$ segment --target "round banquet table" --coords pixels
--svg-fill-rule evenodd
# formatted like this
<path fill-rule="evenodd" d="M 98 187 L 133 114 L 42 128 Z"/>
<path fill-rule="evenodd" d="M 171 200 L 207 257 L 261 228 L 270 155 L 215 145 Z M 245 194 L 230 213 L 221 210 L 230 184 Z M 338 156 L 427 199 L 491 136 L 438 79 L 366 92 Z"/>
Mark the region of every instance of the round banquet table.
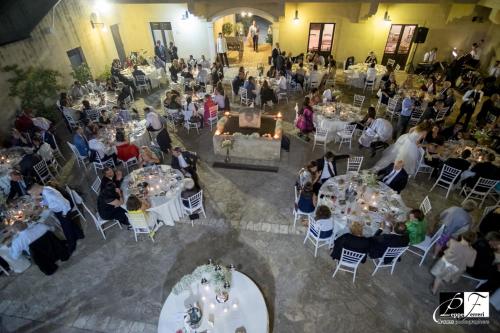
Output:
<path fill-rule="evenodd" d="M 148 199 L 149 199 L 152 207 L 147 210 L 156 214 L 158 218 L 163 221 L 165 225 L 173 226 L 175 221 L 179 221 L 184 215 L 183 206 L 181 198 L 183 174 L 178 170 L 174 169 L 167 165 L 147 167 L 135 170 L 125 177 L 121 186 L 125 203 L 132 191 L 133 187 L 144 181 L 148 182 L 151 186 L 148 187 L 149 191 Z"/>
<path fill-rule="evenodd" d="M 354 220 L 363 223 L 363 234 L 368 237 L 373 236 L 377 229 L 388 227 L 382 223 L 387 221 L 387 215 L 391 215 L 394 220 L 402 222 L 406 220 L 406 215 L 409 210 L 404 203 L 400 195 L 394 191 L 385 184 L 379 181 L 375 183 L 368 183 L 367 180 L 369 173 L 364 170 L 361 173 L 353 172 L 331 178 L 322 185 L 319 191 L 317 206 L 321 205 L 325 205 L 331 209 L 334 222 L 334 227 L 337 237 L 349 232 L 350 225 Z M 351 185 L 357 194 L 352 201 L 345 200 L 345 190 Z"/>
<path fill-rule="evenodd" d="M 364 88 L 366 76 L 366 73 L 368 68 L 368 64 L 364 63 L 360 63 L 353 65 L 349 66 L 348 70 L 345 70 L 344 72 L 349 82 L 352 86 L 360 88 Z M 375 67 L 377 72 L 375 82 L 375 87 L 379 87 L 378 86 L 379 81 L 386 71 L 386 67 L 382 65 L 377 64 Z"/>
<path fill-rule="evenodd" d="M 149 79 L 153 88 L 159 87 L 159 81 L 158 76 L 159 78 L 158 72 L 155 66 L 138 66 L 138 69 L 144 72 L 145 76 Z M 121 74 L 128 78 L 128 79 L 133 80 L 132 70 L 129 68 L 126 69 L 121 71 Z"/>
<path fill-rule="evenodd" d="M 320 104 L 313 106 L 314 113 L 313 114 L 313 122 L 324 129 L 328 130 L 328 142 L 334 141 L 338 138 L 337 133 L 342 130 L 345 126 L 351 122 L 355 122 L 360 120 L 361 116 L 358 109 L 349 104 L 343 103 L 329 103 L 325 104 Z M 335 112 L 337 106 L 341 108 L 340 115 Z"/>
<path fill-rule="evenodd" d="M 248 277 L 244 274 L 233 270 L 232 275 L 231 288 L 229 291 L 229 300 L 225 303 L 220 304 L 216 302 L 214 293 L 208 294 L 205 301 L 201 301 L 201 295 L 207 292 L 201 290 L 201 285 L 200 281 L 196 281 L 191 284 L 190 289 L 184 291 L 177 295 L 171 292 L 164 304 L 160 315 L 158 327 L 158 333 L 175 333 L 179 332 L 194 333 L 195 330 L 189 331 L 182 330 L 184 327 L 184 316 L 186 305 L 197 302 L 201 308 L 202 314 L 202 322 L 201 327 L 197 329 L 196 332 L 225 333 L 235 333 L 239 329 L 245 328 L 240 332 L 253 333 L 265 333 L 269 331 L 269 322 L 268 313 L 264 298 L 256 284 Z M 213 327 L 208 321 L 208 317 L 213 314 Z M 237 309 L 232 305 L 236 303 Z M 210 308 L 213 303 L 214 309 Z M 224 312 L 225 307 L 228 311 Z"/>

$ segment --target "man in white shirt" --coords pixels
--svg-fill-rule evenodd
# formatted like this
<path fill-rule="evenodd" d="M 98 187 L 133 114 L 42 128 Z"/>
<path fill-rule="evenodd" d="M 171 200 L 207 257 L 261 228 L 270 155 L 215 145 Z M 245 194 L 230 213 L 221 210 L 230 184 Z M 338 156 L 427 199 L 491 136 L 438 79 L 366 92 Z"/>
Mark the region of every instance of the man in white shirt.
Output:
<path fill-rule="evenodd" d="M 253 43 L 253 50 L 256 52 L 258 52 L 258 41 L 259 29 L 257 25 L 255 19 L 252 23 L 252 24 L 249 29 L 249 33 L 252 39 Z"/>
<path fill-rule="evenodd" d="M 368 82 L 372 82 L 374 83 L 376 79 L 377 72 L 375 66 L 376 68 L 376 64 L 374 63 L 370 63 L 368 70 L 367 68 L 366 77 L 366 81 Z"/>
<path fill-rule="evenodd" d="M 436 60 L 437 52 L 437 48 L 434 48 L 424 54 L 424 59 L 422 60 L 426 63 L 430 63 L 431 64 L 435 62 Z"/>
<path fill-rule="evenodd" d="M 112 158 L 116 166 L 117 162 L 116 148 L 110 146 L 106 146 L 97 136 L 98 135 L 93 135 L 88 142 L 88 146 L 90 151 L 91 151 L 90 155 L 92 162 L 96 160 L 96 158 L 92 156 L 94 151 L 96 155 L 98 155 L 99 159 L 103 162 L 108 160 Z"/>
<path fill-rule="evenodd" d="M 321 83 L 324 74 L 318 71 L 318 67 L 316 64 L 313 66 L 313 70 L 310 72 L 309 79 L 311 86 L 311 88 L 318 87 Z"/>
<path fill-rule="evenodd" d="M 210 62 L 206 59 L 204 55 L 202 55 L 200 61 L 199 59 L 198 64 L 201 64 L 202 66 L 202 68 L 206 69 L 210 69 Z"/>
<path fill-rule="evenodd" d="M 76 225 L 68 215 L 72 209 L 72 202 L 64 197 L 63 194 L 54 188 L 49 186 L 42 186 L 36 183 L 28 192 L 34 200 L 44 206 L 48 207 L 49 210 L 52 211 L 60 223 L 67 242 L 68 250 L 72 253 L 76 248 L 76 243 L 78 239 L 83 239 L 84 237 L 83 231 Z"/>
<path fill-rule="evenodd" d="M 201 64 L 198 64 L 197 67 L 197 73 L 196 80 L 199 85 L 205 86 L 208 82 L 209 78 L 209 74 L 207 70 L 208 69 L 203 68 Z"/>
<path fill-rule="evenodd" d="M 18 234 L 14 237 L 9 250 L 9 253 L 12 258 L 16 260 L 20 258 L 23 252 L 30 254 L 29 247 L 30 244 L 42 236 L 48 231 L 52 231 L 46 224 L 42 223 L 35 223 L 30 226 L 24 223 L 16 223 L 13 227 L 17 230 Z"/>
<path fill-rule="evenodd" d="M 157 132 L 158 131 L 162 129 L 162 123 L 159 115 L 150 107 L 145 107 L 143 110 L 145 114 L 146 122 L 146 126 L 149 131 Z"/>
<path fill-rule="evenodd" d="M 463 116 L 465 116 L 464 129 L 466 130 L 474 112 L 476 107 L 482 99 L 483 95 L 482 86 L 481 84 L 477 84 L 474 89 L 468 90 L 464 95 L 462 99 L 464 101 L 460 107 L 460 112 L 456 119 L 455 123 L 459 123 Z"/>
<path fill-rule="evenodd" d="M 216 44 L 217 44 L 217 53 L 219 58 L 222 65 L 225 66 L 229 67 L 229 64 L 227 55 L 227 51 L 228 51 L 226 39 L 222 34 L 223 33 L 219 32 Z"/>

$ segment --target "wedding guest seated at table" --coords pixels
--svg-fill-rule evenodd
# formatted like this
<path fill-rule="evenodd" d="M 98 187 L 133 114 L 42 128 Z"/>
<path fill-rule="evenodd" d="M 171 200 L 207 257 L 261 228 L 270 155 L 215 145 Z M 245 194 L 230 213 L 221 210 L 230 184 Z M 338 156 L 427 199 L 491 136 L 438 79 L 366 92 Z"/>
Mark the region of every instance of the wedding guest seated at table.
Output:
<path fill-rule="evenodd" d="M 143 77 L 150 86 L 151 83 L 149 79 L 144 72 L 145 71 L 140 70 L 137 65 L 134 65 L 133 68 L 132 75 L 136 81 L 136 82 L 141 80 L 138 79 L 138 76 L 140 79 L 141 75 Z"/>
<path fill-rule="evenodd" d="M 420 243 L 425 239 L 427 227 L 427 224 L 425 220 L 425 216 L 420 209 L 414 209 L 409 212 L 408 217 L 408 221 L 406 222 L 406 226 L 409 238 L 409 244 L 412 245 Z"/>
<path fill-rule="evenodd" d="M 443 282 L 449 282 L 456 283 L 461 276 L 465 271 L 467 267 L 473 267 L 477 253 L 475 249 L 473 249 L 471 245 L 476 239 L 476 235 L 471 230 L 459 235 L 458 240 L 450 239 L 447 244 L 448 248 L 445 250 L 444 254 L 431 269 L 431 273 L 435 278 L 431 290 L 432 294 L 435 295 Z"/>
<path fill-rule="evenodd" d="M 362 130 L 363 130 L 367 127 L 369 127 L 376 117 L 376 111 L 375 107 L 371 106 L 367 108 L 367 112 L 361 121 L 357 122 L 351 122 L 350 125 L 356 124 L 356 128 Z"/>
<path fill-rule="evenodd" d="M 123 200 L 121 192 L 117 191 L 114 183 L 108 183 L 103 187 L 102 187 L 97 199 L 97 209 L 100 217 L 105 220 L 117 220 L 120 224 L 129 226 L 130 230 L 130 224 L 126 215 L 126 210 L 120 206 L 124 205 L 123 204 Z"/>
<path fill-rule="evenodd" d="M 444 102 L 439 100 L 434 103 L 429 103 L 428 106 L 422 115 L 420 121 L 429 120 L 434 120 L 438 114 L 443 108 L 444 110 Z"/>
<path fill-rule="evenodd" d="M 29 184 L 33 184 L 37 178 L 36 174 L 34 170 L 33 166 L 41 161 L 43 159 L 32 151 L 24 155 L 19 163 L 17 168 L 18 168 L 21 173 Z"/>
<path fill-rule="evenodd" d="M 208 71 L 204 68 L 203 68 L 201 64 L 198 64 L 197 67 L 198 72 L 196 78 L 196 82 L 201 86 L 205 86 L 209 81 L 209 75 Z"/>
<path fill-rule="evenodd" d="M 142 146 L 140 150 L 140 155 L 139 159 L 140 161 L 141 167 L 145 167 L 160 164 L 160 160 L 158 156 L 148 147 L 146 146 Z"/>
<path fill-rule="evenodd" d="M 245 73 L 240 71 L 234 79 L 233 78 L 232 84 L 232 88 L 234 96 L 238 95 L 240 87 L 243 87 L 245 83 Z"/>
<path fill-rule="evenodd" d="M 330 238 L 333 234 L 334 228 L 334 224 L 333 219 L 331 215 L 331 211 L 329 207 L 324 205 L 319 205 L 316 210 L 314 219 L 316 225 L 320 231 L 319 238 L 322 239 Z"/>
<path fill-rule="evenodd" d="M 425 84 L 423 84 L 420 88 L 421 90 L 428 93 L 429 94 L 435 94 L 435 81 L 433 77 L 432 76 L 428 78 Z"/>
<path fill-rule="evenodd" d="M 73 143 L 78 151 L 79 155 L 85 157 L 89 156 L 89 145 L 83 131 L 83 127 L 79 126 L 75 129 L 75 135 L 73 135 Z"/>
<path fill-rule="evenodd" d="M 100 117 L 99 115 L 98 123 L 101 125 L 107 125 L 111 124 L 111 118 L 106 109 L 102 109 L 100 112 Z"/>
<path fill-rule="evenodd" d="M 204 121 L 203 120 L 203 113 L 200 112 L 198 108 L 197 104 L 192 101 L 192 97 L 188 96 L 186 99 L 186 104 L 184 112 L 183 110 L 184 120 L 186 122 L 197 123 L 199 126 L 199 128 L 203 128 Z"/>
<path fill-rule="evenodd" d="M 166 64 L 162 59 L 155 55 L 154 58 L 153 65 L 154 65 L 156 69 L 165 69 L 166 65 Z"/>
<path fill-rule="evenodd" d="M 205 56 L 206 55 L 201 55 L 201 57 L 199 61 L 198 60 L 198 64 L 201 64 L 203 69 L 209 69 L 210 67 L 210 61 L 207 60 Z"/>
<path fill-rule="evenodd" d="M 129 214 L 146 213 L 147 209 L 151 208 L 151 204 L 146 200 L 138 198 L 137 196 L 132 194 L 128 198 L 126 203 L 126 207 Z"/>
<path fill-rule="evenodd" d="M 373 237 L 370 238 L 369 257 L 373 259 L 380 258 L 383 256 L 388 247 L 407 247 L 410 241 L 409 237 L 405 223 L 396 223 L 392 228 L 392 233 L 382 234 L 383 229 L 378 229 Z M 393 261 L 390 259 L 384 259 L 387 261 L 383 263 L 388 264 Z"/>
<path fill-rule="evenodd" d="M 196 165 L 198 158 L 196 154 L 188 151 L 184 151 L 179 147 L 175 147 L 172 151 L 172 159 L 171 164 L 172 168 L 181 171 L 185 177 L 189 177 L 193 179 L 196 185 L 196 186 L 200 187 L 199 186 L 198 176 L 196 172 Z"/>
<path fill-rule="evenodd" d="M 298 174 L 298 178 L 295 185 L 296 186 L 298 190 L 300 190 L 304 187 L 306 183 L 311 182 L 309 183 L 313 184 L 313 189 L 315 184 L 319 182 L 320 173 L 318 171 L 317 165 L 317 161 L 310 161 L 306 166 L 300 169 Z M 318 193 L 318 190 L 313 192 Z M 320 183 L 319 188 L 321 185 Z"/>
<path fill-rule="evenodd" d="M 340 260 L 343 249 L 367 254 L 370 250 L 371 240 L 363 236 L 363 225 L 359 222 L 355 221 L 351 223 L 349 228 L 351 233 L 346 233 L 336 239 L 335 241 L 333 250 L 331 254 L 332 259 Z M 366 260 L 367 256 L 365 256 L 362 261 L 363 264 Z"/>
<path fill-rule="evenodd" d="M 304 186 L 299 192 L 298 195 L 298 199 L 295 208 L 299 210 L 304 213 L 310 213 L 314 212 L 317 202 L 317 197 L 313 190 L 313 186 L 311 182 L 307 182 Z"/>
<path fill-rule="evenodd" d="M 444 81 L 441 90 L 440 89 L 438 93 L 437 91 L 436 98 L 438 100 L 442 100 L 444 101 L 447 97 L 448 90 L 451 90 L 451 82 L 449 81 Z"/>
<path fill-rule="evenodd" d="M 226 108 L 226 99 L 225 93 L 223 88 L 220 88 L 217 86 L 214 92 L 213 100 L 218 106 L 219 110 L 229 110 L 229 108 L 227 108 L 230 105 L 228 104 Z"/>
<path fill-rule="evenodd" d="M 170 110 L 176 110 L 179 114 L 182 107 L 180 99 L 180 95 L 173 91 L 169 91 L 171 92 L 167 92 L 167 97 L 164 102 L 165 107 Z M 174 115 L 174 117 L 178 117 L 180 115 L 178 114 Z"/>
<path fill-rule="evenodd" d="M 116 166 L 118 163 L 117 158 L 114 147 L 104 144 L 99 138 L 97 134 L 91 134 L 91 138 L 88 142 L 90 153 L 89 152 L 91 162 L 95 162 L 97 155 L 101 161 L 106 161 L 112 158 Z"/>
<path fill-rule="evenodd" d="M 273 65 L 272 64 L 266 74 L 267 78 L 275 78 L 277 73 L 276 70 L 275 66 Z"/>
<path fill-rule="evenodd" d="M 363 131 L 358 141 L 360 148 L 365 147 L 371 149 L 371 157 L 375 156 L 377 151 L 385 149 L 390 145 L 386 142 L 390 140 L 393 134 L 393 128 L 391 122 L 386 119 L 382 118 L 377 118 Z"/>
<path fill-rule="evenodd" d="M 19 115 L 17 115 L 17 116 L 14 123 L 15 129 L 22 133 L 31 133 L 35 129 L 34 127 L 32 111 L 29 109 L 23 109 Z"/>
<path fill-rule="evenodd" d="M 105 167 L 103 171 L 103 176 L 101 180 L 101 191 L 108 183 L 112 183 L 117 190 L 121 192 L 120 188 L 123 180 L 123 173 L 119 170 L 114 171 L 113 168 L 109 167 Z"/>
<path fill-rule="evenodd" d="M 66 239 L 69 252 L 72 253 L 76 248 L 77 240 L 85 238 L 82 230 L 71 218 L 71 211 L 73 207 L 72 201 L 65 198 L 65 196 L 58 190 L 50 186 L 43 186 L 35 183 L 28 192 L 33 199 L 41 205 L 46 206 L 55 215 L 61 226 Z"/>
<path fill-rule="evenodd" d="M 446 114 L 447 117 L 453 111 L 452 107 L 454 106 L 456 99 L 455 101 L 454 91 L 451 87 L 446 93 L 446 98 L 443 99 L 444 107 L 449 109 L 448 110 Z"/>
<path fill-rule="evenodd" d="M 32 138 L 32 141 L 34 149 L 34 153 L 38 154 L 47 164 L 50 164 L 54 158 L 53 150 L 52 149 L 48 143 L 42 141 L 39 137 L 36 136 Z"/>
<path fill-rule="evenodd" d="M 283 92 L 286 93 L 288 88 L 287 85 L 287 80 L 285 75 L 279 72 L 277 74 L 277 83 L 279 92 Z"/>
<path fill-rule="evenodd" d="M 139 157 L 139 149 L 135 144 L 131 144 L 125 137 L 125 133 L 121 130 L 117 130 L 116 135 L 116 142 L 115 144 L 117 152 L 117 156 L 120 160 L 125 162 L 134 157 L 138 159 Z"/>
<path fill-rule="evenodd" d="M 127 85 L 123 85 L 119 94 L 117 98 L 117 103 L 120 104 L 124 102 L 129 96 L 131 101 L 133 98 L 131 87 L 130 87 Z"/>
<path fill-rule="evenodd" d="M 329 54 L 325 62 L 325 67 L 329 67 L 333 69 L 336 69 L 336 62 L 332 54 Z"/>
<path fill-rule="evenodd" d="M 304 83 L 306 75 L 306 72 L 303 67 L 303 63 L 301 62 L 300 61 L 298 68 L 295 72 L 295 73 L 292 77 L 292 78 L 296 83 L 301 85 L 301 87 L 304 87 Z"/>
<path fill-rule="evenodd" d="M 442 133 L 439 123 L 434 123 L 432 126 L 431 131 L 428 132 L 425 138 L 424 142 L 427 144 L 443 145 L 446 139 L 442 136 L 441 131 Z"/>
<path fill-rule="evenodd" d="M 34 262 L 44 274 L 51 275 L 57 270 L 58 266 L 56 263 L 58 260 L 65 261 L 69 259 L 69 253 L 67 248 L 62 241 L 57 238 L 53 233 L 50 227 L 43 223 L 34 223 L 29 226 L 25 223 L 15 223 L 12 227 L 16 234 L 12 241 L 9 251 L 10 256 L 16 260 L 20 258 L 23 253 L 29 255 Z"/>
<path fill-rule="evenodd" d="M 468 170 L 471 164 L 467 159 L 471 156 L 472 152 L 468 149 L 464 149 L 466 150 L 463 150 L 460 157 L 451 157 L 446 160 L 445 160 L 444 164 L 445 164 L 456 169 L 458 169 L 462 171 Z M 460 180 L 460 175 L 455 182 L 456 183 Z"/>
<path fill-rule="evenodd" d="M 320 182 L 322 183 L 326 182 L 330 178 L 338 175 L 336 163 L 340 160 L 349 158 L 349 155 L 346 154 L 342 155 L 336 155 L 329 150 L 324 156 L 316 161 L 318 172 L 320 175 Z"/>
<path fill-rule="evenodd" d="M 441 135 L 443 136 L 445 140 L 460 140 L 462 137 L 463 131 L 463 127 L 464 125 L 462 123 L 458 122 L 453 125 L 446 128 L 441 131 Z"/>
<path fill-rule="evenodd" d="M 200 189 L 196 186 L 194 181 L 190 178 L 185 178 L 183 181 L 183 189 L 181 193 L 181 196 L 182 202 L 185 207 L 189 207 L 189 203 L 188 199 L 199 192 Z"/>
<path fill-rule="evenodd" d="M 398 193 L 399 193 L 406 187 L 408 180 L 408 174 L 404 168 L 404 161 L 399 159 L 398 158 L 395 162 L 390 164 L 384 168 L 378 171 L 377 174 L 379 177 L 379 181 L 381 181 L 387 185 L 392 189 Z"/>
<path fill-rule="evenodd" d="M 473 266 L 466 269 L 467 274 L 475 278 L 487 280 L 490 276 L 494 274 L 496 269 L 495 266 L 495 254 L 496 250 L 500 247 L 500 232 L 492 231 L 487 234 L 483 237 L 479 237 L 473 244 L 472 242 L 472 247 L 477 253 L 475 261 Z"/>
<path fill-rule="evenodd" d="M 367 70 L 366 75 L 365 81 L 368 82 L 375 82 L 377 74 L 376 65 L 373 61 L 369 66 Z"/>
<path fill-rule="evenodd" d="M 211 79 L 213 84 L 217 84 L 217 83 L 221 82 L 224 77 L 224 73 L 223 70 L 224 66 L 217 60 L 217 61 L 213 63 L 211 68 L 210 69 L 210 73 Z"/>
<path fill-rule="evenodd" d="M 205 94 L 204 99 L 203 109 L 204 109 L 203 117 L 204 119 L 204 123 L 208 124 L 208 119 L 210 116 L 210 108 L 211 108 L 217 105 L 212 98 L 210 94 Z"/>
<path fill-rule="evenodd" d="M 21 133 L 15 128 L 12 128 L 11 135 L 11 140 L 10 142 L 13 147 L 28 147 L 32 145 L 29 141 L 27 137 Z"/>
<path fill-rule="evenodd" d="M 310 98 L 306 96 L 303 103 L 302 109 L 298 111 L 298 117 L 296 121 L 296 126 L 300 131 L 298 134 L 298 136 L 308 142 L 310 139 L 308 135 L 310 132 L 314 131 L 313 115 L 313 111 L 310 105 Z"/>
<path fill-rule="evenodd" d="M 370 51 L 364 62 L 367 63 L 372 64 L 370 63 L 377 64 L 377 58 L 374 52 L 375 51 Z"/>
<path fill-rule="evenodd" d="M 500 232 L 500 226 L 498 225 L 498 221 L 500 221 L 500 207 L 496 207 L 496 208 L 492 210 L 480 221 L 479 228 L 479 232 L 483 235 L 485 235 L 492 231 L 499 232 Z"/>
<path fill-rule="evenodd" d="M 500 113 L 500 96 L 497 92 L 488 99 L 483 102 L 481 109 L 476 118 L 477 126 L 482 129 L 490 121 L 490 117 L 495 117 L 497 120 Z"/>
<path fill-rule="evenodd" d="M 179 65 L 179 63 L 177 59 L 174 59 L 172 62 L 171 66 L 169 68 L 170 75 L 173 82 L 177 82 L 178 80 L 178 75 L 182 70 L 182 69 Z"/>
<path fill-rule="evenodd" d="M 311 85 L 311 88 L 318 88 L 320 85 L 322 81 L 323 77 L 323 73 L 319 71 L 318 70 L 318 65 L 314 64 L 313 69 L 310 73 L 309 76 L 309 81 Z"/>
<path fill-rule="evenodd" d="M 256 85 L 255 80 L 253 76 L 249 76 L 248 79 L 249 80 L 246 80 L 243 86 L 247 91 L 247 98 L 253 100 L 256 98 Z"/>
<path fill-rule="evenodd" d="M 312 88 L 309 95 L 310 99 L 311 106 L 316 105 L 322 102 L 322 95 L 319 90 L 318 88 Z"/>
<path fill-rule="evenodd" d="M 66 92 L 61 92 L 60 95 L 59 102 L 59 106 L 62 107 L 70 107 L 72 104 L 72 100 L 70 96 L 68 96 Z"/>
<path fill-rule="evenodd" d="M 160 131 L 163 126 L 160 117 L 151 107 L 148 106 L 143 109 L 145 116 L 146 122 L 146 126 L 147 130 L 151 132 L 155 132 Z"/>
<path fill-rule="evenodd" d="M 29 184 L 27 184 L 24 180 L 24 178 L 20 171 L 14 170 L 10 172 L 10 189 L 7 198 L 7 202 L 9 202 L 18 197 L 21 197 L 25 195 L 28 195 Z"/>
<path fill-rule="evenodd" d="M 439 224 L 445 226 L 442 234 L 435 244 L 434 253 L 434 257 L 438 256 L 451 238 L 455 238 L 462 233 L 468 230 L 472 223 L 472 218 L 471 213 L 477 206 L 475 202 L 471 200 L 466 200 L 461 205 L 461 207 L 455 206 L 450 207 L 441 212 L 439 216 Z"/>
<path fill-rule="evenodd" d="M 83 86 L 81 84 L 79 81 L 75 81 L 73 85 L 71 86 L 70 91 L 70 95 L 74 100 L 82 98 L 83 96 L 88 94 L 88 93 L 87 89 Z"/>
<path fill-rule="evenodd" d="M 261 103 L 261 107 L 262 107 L 269 102 L 271 102 L 275 105 L 277 103 L 277 99 L 274 90 L 270 88 L 267 80 L 264 80 L 260 91 Z"/>
<path fill-rule="evenodd" d="M 470 170 L 474 175 L 465 179 L 462 184 L 472 188 L 476 183 L 480 177 L 488 179 L 500 180 L 500 168 L 493 163 L 495 161 L 496 157 L 494 153 L 491 153 L 486 156 L 486 161 L 480 162 L 473 166 Z"/>
<path fill-rule="evenodd" d="M 386 105 L 388 104 L 389 98 L 393 98 L 396 94 L 396 86 L 394 83 L 390 83 L 392 84 L 387 85 L 381 90 L 380 103 Z"/>

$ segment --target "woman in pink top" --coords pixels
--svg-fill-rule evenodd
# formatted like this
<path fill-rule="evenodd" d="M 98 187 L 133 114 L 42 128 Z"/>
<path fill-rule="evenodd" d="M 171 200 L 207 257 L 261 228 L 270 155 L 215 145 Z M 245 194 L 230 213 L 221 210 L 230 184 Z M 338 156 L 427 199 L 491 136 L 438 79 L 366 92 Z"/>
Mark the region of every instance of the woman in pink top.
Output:
<path fill-rule="evenodd" d="M 470 230 L 458 236 L 458 241 L 451 238 L 448 242 L 448 247 L 445 251 L 443 256 L 438 260 L 431 270 L 431 274 L 436 277 L 432 286 L 432 293 L 436 294 L 439 287 L 443 281 L 456 283 L 467 267 L 473 267 L 477 254 L 476 250 L 471 247 L 471 244 L 476 240 L 476 234 Z"/>
<path fill-rule="evenodd" d="M 309 141 L 308 133 L 314 131 L 313 114 L 312 109 L 310 105 L 310 97 L 305 97 L 302 110 L 299 112 L 296 124 L 296 127 L 301 131 L 298 135 L 307 141 Z"/>
<path fill-rule="evenodd" d="M 210 108 L 216 105 L 209 94 L 206 94 L 205 96 L 204 109 L 204 122 L 208 124 L 208 119 L 210 116 Z"/>

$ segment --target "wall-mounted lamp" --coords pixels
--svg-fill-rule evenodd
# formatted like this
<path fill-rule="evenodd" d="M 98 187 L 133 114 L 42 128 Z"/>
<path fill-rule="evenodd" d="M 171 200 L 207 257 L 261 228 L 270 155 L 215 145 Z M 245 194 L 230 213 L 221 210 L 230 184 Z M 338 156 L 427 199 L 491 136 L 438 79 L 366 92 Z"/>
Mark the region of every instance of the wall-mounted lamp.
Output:
<path fill-rule="evenodd" d="M 456 48 L 453 48 L 452 53 L 452 55 L 455 59 L 458 55 L 458 53 Z"/>
<path fill-rule="evenodd" d="M 244 17 L 246 17 L 247 13 L 243 11 L 242 13 L 241 11 L 241 16 Z"/>
<path fill-rule="evenodd" d="M 391 21 L 391 19 L 387 10 L 386 10 L 384 14 L 384 21 L 389 22 Z"/>
<path fill-rule="evenodd" d="M 186 20 L 189 19 L 189 12 L 187 9 L 184 14 L 182 16 L 182 20 Z"/>
<path fill-rule="evenodd" d="M 298 10 L 296 8 L 295 12 L 295 16 L 293 20 L 296 24 L 299 20 L 298 14 Z"/>
<path fill-rule="evenodd" d="M 90 24 L 91 22 L 92 29 L 94 29 L 99 26 L 101 27 L 101 31 L 105 32 L 107 29 L 104 23 L 100 22 L 97 22 L 97 14 L 95 13 L 91 13 L 90 18 Z"/>
<path fill-rule="evenodd" d="M 248 16 L 250 17 L 254 15 L 250 12 L 248 12 Z"/>

